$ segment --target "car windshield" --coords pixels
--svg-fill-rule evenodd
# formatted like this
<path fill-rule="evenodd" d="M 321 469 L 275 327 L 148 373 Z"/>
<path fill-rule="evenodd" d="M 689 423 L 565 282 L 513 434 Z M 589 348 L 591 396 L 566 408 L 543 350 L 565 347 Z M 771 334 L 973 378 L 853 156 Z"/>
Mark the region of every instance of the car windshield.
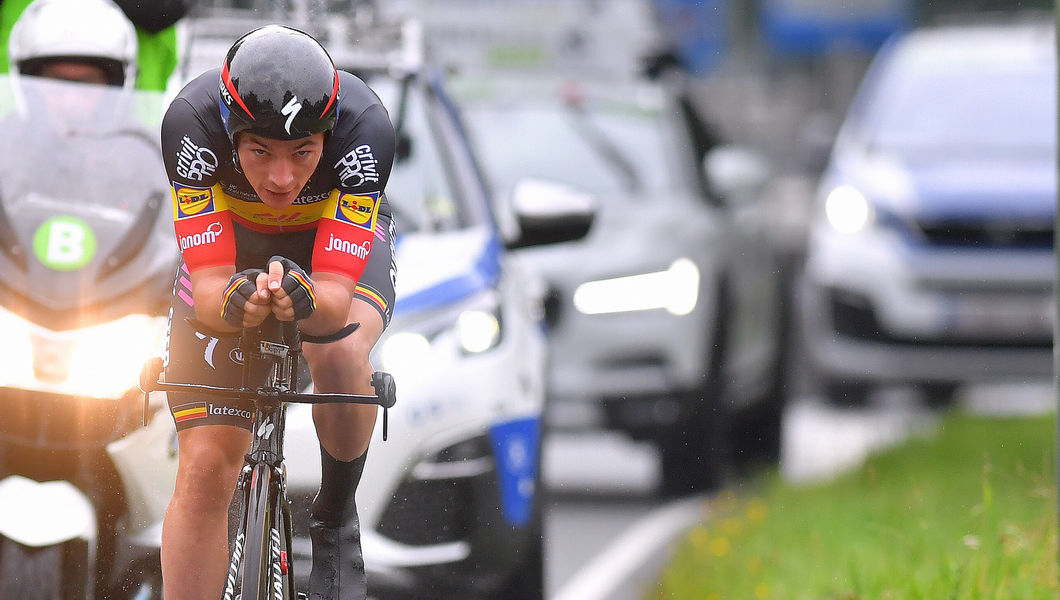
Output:
<path fill-rule="evenodd" d="M 633 104 L 494 104 L 471 102 L 464 106 L 464 113 L 470 133 L 478 146 L 480 159 L 493 184 L 502 190 L 510 190 L 519 179 L 530 177 L 563 182 L 594 193 L 600 197 L 637 191 L 647 195 L 671 191 L 675 186 L 668 142 L 661 110 L 640 108 Z"/>
<path fill-rule="evenodd" d="M 1052 65 L 1022 66 L 977 65 L 947 70 L 910 68 L 897 64 L 887 72 L 876 91 L 875 106 L 867 121 L 871 127 L 867 132 L 870 149 L 906 153 L 927 151 L 931 152 L 1039 154 L 1044 150 L 1052 151 L 1056 144 L 1056 74 Z"/>
<path fill-rule="evenodd" d="M 386 189 L 387 198 L 403 233 L 411 231 L 444 231 L 468 227 L 472 218 L 453 180 L 453 173 L 446 168 L 448 157 L 457 153 L 443 147 L 437 130 L 428 120 L 428 110 L 421 90 L 414 84 L 409 85 L 402 104 L 403 87 L 393 79 L 380 77 L 371 79 L 369 83 L 377 93 L 399 129 L 399 148 Z"/>

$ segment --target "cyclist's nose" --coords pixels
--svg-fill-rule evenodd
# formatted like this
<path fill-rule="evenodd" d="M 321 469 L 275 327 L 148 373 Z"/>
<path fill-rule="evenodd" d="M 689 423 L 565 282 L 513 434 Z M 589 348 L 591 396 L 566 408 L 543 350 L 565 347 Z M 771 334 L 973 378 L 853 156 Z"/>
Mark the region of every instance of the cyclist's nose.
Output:
<path fill-rule="evenodd" d="M 269 170 L 269 183 L 276 191 L 286 191 L 294 184 L 295 176 L 293 166 L 289 160 L 281 158 L 271 162 Z"/>

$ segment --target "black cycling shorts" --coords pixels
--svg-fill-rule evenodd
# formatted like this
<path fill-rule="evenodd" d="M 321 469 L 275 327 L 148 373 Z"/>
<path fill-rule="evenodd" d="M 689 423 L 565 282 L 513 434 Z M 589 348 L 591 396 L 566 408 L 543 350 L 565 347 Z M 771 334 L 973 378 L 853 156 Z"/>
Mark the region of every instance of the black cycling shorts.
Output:
<path fill-rule="evenodd" d="M 194 316 L 190 277 L 185 265 L 181 263 L 177 271 L 170 313 L 167 347 L 165 358 L 165 375 L 167 382 L 192 383 L 226 387 L 240 387 L 242 374 L 237 338 L 216 338 L 198 331 L 187 321 Z M 355 299 L 366 302 L 380 313 L 385 327 L 389 324 L 395 299 L 394 226 L 390 217 L 380 214 L 374 242 L 364 271 L 356 287 Z M 220 424 L 238 426 L 250 431 L 254 402 L 201 394 L 168 392 L 168 403 L 178 431 L 194 426 Z M 252 267 L 263 268 L 270 256 L 279 255 L 289 258 L 308 271 L 314 231 L 295 232 L 283 234 L 261 234 L 236 226 L 237 250 L 237 272 Z"/>

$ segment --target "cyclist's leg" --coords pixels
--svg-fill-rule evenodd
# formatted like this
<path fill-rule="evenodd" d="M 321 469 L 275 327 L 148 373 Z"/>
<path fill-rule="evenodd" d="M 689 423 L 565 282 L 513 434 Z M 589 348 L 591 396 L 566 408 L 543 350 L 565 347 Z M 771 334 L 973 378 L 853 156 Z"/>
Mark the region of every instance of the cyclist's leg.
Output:
<path fill-rule="evenodd" d="M 303 353 L 310 367 L 315 387 L 318 392 L 366 394 L 374 393 L 371 383 L 373 368 L 369 360 L 369 354 L 389 322 L 395 297 L 396 270 L 393 244 L 396 233 L 391 217 L 379 216 L 372 248 L 363 273 L 358 283 L 347 321 L 361 324 L 352 334 L 338 341 L 325 344 L 304 343 Z M 324 448 L 335 458 L 341 461 L 353 461 L 367 450 L 376 418 L 377 407 L 372 405 L 333 404 L 314 406 L 314 418 L 319 438 Z"/>
<path fill-rule="evenodd" d="M 228 512 L 234 489 L 250 439 L 250 432 L 242 428 L 225 425 L 191 427 L 178 433 L 179 463 L 175 489 L 165 516 L 162 539 L 161 561 L 165 598 L 213 598 L 220 597 L 228 566 Z"/>
<path fill-rule="evenodd" d="M 310 600 L 362 600 L 367 594 L 355 500 L 355 493 L 359 482 L 378 409 L 373 405 L 316 405 L 314 409 L 314 419 L 321 444 L 322 477 L 320 490 L 313 504 L 310 529 L 313 545 L 313 569 L 310 580 Z M 360 327 L 344 339 L 328 344 L 303 344 L 303 352 L 310 365 L 317 392 L 374 394 L 371 384 L 372 367 L 368 356 L 389 321 L 394 299 L 393 227 L 389 219 L 380 219 L 375 243 L 348 317 L 348 323 L 359 322 Z M 342 572 L 339 565 L 356 565 L 356 572 Z"/>
<path fill-rule="evenodd" d="M 310 367 L 316 392 L 332 393 L 374 394 L 371 384 L 373 368 L 369 360 L 369 354 L 382 333 L 384 323 L 378 312 L 364 302 L 354 299 L 347 321 L 361 324 L 352 334 L 338 341 L 325 344 L 303 344 L 303 352 Z M 320 404 L 313 407 L 314 420 L 321 444 L 337 460 L 350 461 L 358 457 L 367 450 L 376 419 L 378 407 L 374 405 L 348 404 Z"/>
<path fill-rule="evenodd" d="M 373 405 L 314 405 L 314 419 L 320 440 L 322 473 L 320 490 L 313 503 L 310 526 L 313 552 L 313 567 L 310 579 L 310 600 L 363 600 L 367 593 L 367 584 L 361 552 L 359 526 L 355 503 L 355 494 L 359 482 L 378 409 Z M 370 383 L 372 370 L 367 355 L 383 329 L 381 317 L 364 303 L 354 300 L 350 322 L 360 322 L 360 326 L 354 333 L 340 341 L 324 345 L 302 345 L 308 361 L 311 353 L 317 361 L 313 374 L 317 392 L 374 394 Z M 318 373 L 328 360 L 321 362 L 322 354 L 307 350 L 312 346 L 319 351 L 326 348 L 331 360 L 340 360 L 338 375 L 319 383 Z"/>
<path fill-rule="evenodd" d="M 165 597 L 177 599 L 220 598 L 228 562 L 228 510 L 237 478 L 250 440 L 251 412 L 245 403 L 220 401 L 195 395 L 170 393 L 168 399 L 177 429 L 179 461 L 175 489 L 165 516 L 162 545 L 162 565 Z M 234 339 L 217 340 L 195 331 L 185 319 L 194 315 L 190 294 L 190 282 L 182 265 L 175 285 L 166 358 L 166 380 L 174 382 L 190 382 L 226 386 L 241 384 L 241 372 L 233 351 L 237 343 Z"/>

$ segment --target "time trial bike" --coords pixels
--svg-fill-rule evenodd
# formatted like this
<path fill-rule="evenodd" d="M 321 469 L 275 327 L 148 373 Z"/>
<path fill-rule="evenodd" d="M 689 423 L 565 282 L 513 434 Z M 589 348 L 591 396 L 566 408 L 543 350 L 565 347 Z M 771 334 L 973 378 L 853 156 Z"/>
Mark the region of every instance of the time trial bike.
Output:
<path fill-rule="evenodd" d="M 202 333 L 216 337 L 238 337 L 243 360 L 242 383 L 240 389 L 183 382 L 160 381 L 163 368 L 162 358 L 151 359 L 144 365 L 140 380 L 146 403 L 149 392 L 188 392 L 252 400 L 255 406 L 252 424 L 252 440 L 237 484 L 237 493 L 242 499 L 240 521 L 234 540 L 222 600 L 296 600 L 306 596 L 296 591 L 294 570 L 291 558 L 292 532 L 291 510 L 287 496 L 283 449 L 286 403 L 340 403 L 377 404 L 383 408 L 382 433 L 385 441 L 387 429 L 387 410 L 396 403 L 395 381 L 389 373 L 376 371 L 371 382 L 376 394 L 303 393 L 298 391 L 299 358 L 302 340 L 318 343 L 333 342 L 351 333 L 359 326 L 355 322 L 332 336 L 312 337 L 299 333 L 295 322 L 281 322 L 270 317 L 260 326 L 229 334 L 209 330 L 200 323 L 194 324 Z"/>

